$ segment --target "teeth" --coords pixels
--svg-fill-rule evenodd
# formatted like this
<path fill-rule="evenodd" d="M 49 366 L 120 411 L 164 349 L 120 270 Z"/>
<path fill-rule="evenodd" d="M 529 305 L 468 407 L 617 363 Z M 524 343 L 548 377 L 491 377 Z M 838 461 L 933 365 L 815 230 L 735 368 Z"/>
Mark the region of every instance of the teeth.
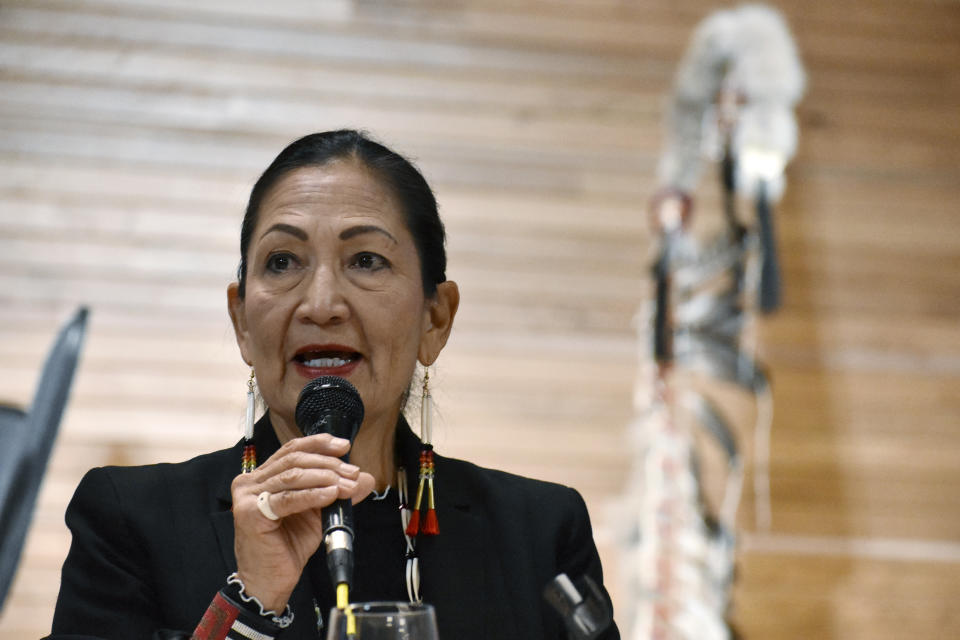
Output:
<path fill-rule="evenodd" d="M 305 365 L 312 368 L 332 368 L 342 366 L 348 363 L 350 360 L 334 357 L 329 358 L 317 358 L 303 361 Z"/>

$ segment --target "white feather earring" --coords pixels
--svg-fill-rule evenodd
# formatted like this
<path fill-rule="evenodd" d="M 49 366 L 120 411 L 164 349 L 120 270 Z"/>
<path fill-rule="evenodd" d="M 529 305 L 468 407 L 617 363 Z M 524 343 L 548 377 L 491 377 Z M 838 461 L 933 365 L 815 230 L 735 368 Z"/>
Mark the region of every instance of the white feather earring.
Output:
<path fill-rule="evenodd" d="M 245 444 L 242 461 L 242 473 L 248 473 L 257 467 L 256 450 L 254 443 L 253 445 L 255 408 L 255 373 L 253 368 L 251 368 L 249 378 L 247 382 L 247 397 L 245 423 Z"/>

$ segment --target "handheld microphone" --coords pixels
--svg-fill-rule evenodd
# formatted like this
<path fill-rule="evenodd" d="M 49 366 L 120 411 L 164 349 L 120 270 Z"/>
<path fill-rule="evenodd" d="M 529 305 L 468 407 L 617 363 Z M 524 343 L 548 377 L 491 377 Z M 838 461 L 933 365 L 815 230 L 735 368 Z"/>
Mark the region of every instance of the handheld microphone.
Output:
<path fill-rule="evenodd" d="M 295 412 L 295 422 L 305 436 L 327 433 L 339 438 L 348 439 L 352 445 L 363 419 L 364 411 L 362 400 L 353 385 L 343 378 L 334 376 L 323 376 L 310 381 L 300 393 Z M 333 584 L 351 586 L 353 571 L 353 540 L 354 536 L 352 502 L 347 499 L 340 499 L 322 510 L 323 532 L 328 570 Z M 341 457 L 345 463 L 349 458 L 349 453 Z"/>

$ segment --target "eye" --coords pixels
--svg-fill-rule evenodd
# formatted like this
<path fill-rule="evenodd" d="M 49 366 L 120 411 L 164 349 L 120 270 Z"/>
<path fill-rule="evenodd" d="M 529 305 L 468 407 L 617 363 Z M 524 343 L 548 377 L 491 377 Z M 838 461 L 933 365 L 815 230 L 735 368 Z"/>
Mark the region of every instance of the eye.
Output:
<path fill-rule="evenodd" d="M 384 257 L 378 254 L 370 252 L 361 252 L 354 255 L 351 262 L 350 267 L 361 270 L 370 271 L 379 271 L 391 266 L 389 261 Z"/>
<path fill-rule="evenodd" d="M 284 273 L 296 264 L 296 259 L 292 254 L 280 252 L 270 255 L 267 259 L 265 266 L 266 270 L 272 273 Z"/>

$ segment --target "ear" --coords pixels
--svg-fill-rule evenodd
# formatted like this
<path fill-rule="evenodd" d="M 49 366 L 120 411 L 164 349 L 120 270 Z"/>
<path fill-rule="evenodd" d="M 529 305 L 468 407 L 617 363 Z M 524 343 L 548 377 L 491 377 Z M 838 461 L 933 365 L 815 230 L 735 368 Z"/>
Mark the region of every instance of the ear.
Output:
<path fill-rule="evenodd" d="M 239 346 L 243 360 L 250 366 L 252 360 L 248 357 L 247 348 L 249 338 L 244 311 L 244 299 L 239 296 L 239 284 L 235 282 L 228 285 L 227 292 L 228 311 L 233 325 L 238 346 Z"/>
<path fill-rule="evenodd" d="M 460 296 L 457 284 L 452 281 L 447 281 L 438 284 L 436 293 L 432 299 L 427 300 L 427 307 L 424 320 L 424 328 L 421 338 L 418 354 L 418 361 L 425 366 L 429 366 L 436 360 L 448 339 L 459 304 Z"/>

